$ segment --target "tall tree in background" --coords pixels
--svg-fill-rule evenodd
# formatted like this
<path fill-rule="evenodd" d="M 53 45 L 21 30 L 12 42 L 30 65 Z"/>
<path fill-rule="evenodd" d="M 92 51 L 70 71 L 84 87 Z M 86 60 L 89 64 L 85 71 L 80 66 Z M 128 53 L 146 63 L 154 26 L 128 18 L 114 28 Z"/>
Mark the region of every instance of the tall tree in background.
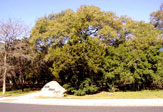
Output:
<path fill-rule="evenodd" d="M 47 17 L 44 17 L 38 20 L 35 26 L 32 30 L 31 42 L 35 43 L 38 47 L 39 51 L 42 51 L 44 47 L 47 51 L 48 56 L 45 57 L 52 61 L 53 65 L 51 68 L 54 76 L 59 80 L 60 80 L 62 84 L 68 84 L 64 87 L 69 88 L 68 92 L 74 94 L 81 95 L 93 93 L 98 91 L 100 79 L 101 73 L 100 65 L 105 54 L 105 46 L 110 46 L 114 44 L 114 40 L 122 38 L 117 34 L 121 32 L 122 26 L 121 20 L 112 12 L 104 12 L 100 10 L 100 8 L 93 6 L 81 6 L 75 13 L 71 10 L 65 10 L 60 13 L 56 14 L 52 14 Z"/>
<path fill-rule="evenodd" d="M 36 44 L 39 53 L 40 52 L 44 51 L 44 55 L 46 59 L 52 62 L 51 70 L 56 79 L 62 83 L 69 93 L 79 95 L 90 94 L 96 92 L 102 88 L 113 89 L 117 86 L 122 85 L 131 85 L 136 91 L 147 85 L 151 86 L 154 82 L 158 82 L 162 79 L 161 70 L 162 65 L 160 62 L 160 55 L 163 53 L 159 50 L 162 41 L 161 36 L 161 31 L 150 24 L 142 22 L 135 21 L 129 18 L 125 17 L 119 18 L 114 13 L 101 11 L 100 8 L 93 6 L 81 6 L 75 13 L 71 10 L 66 10 L 56 14 L 52 14 L 46 17 L 40 18 L 32 30 L 31 42 Z M 162 25 L 160 21 L 156 21 L 161 25 Z M 159 29 L 161 26 L 156 25 Z"/>
<path fill-rule="evenodd" d="M 162 3 L 159 10 L 151 13 L 151 21 L 150 22 L 156 27 L 163 30 L 163 3 Z"/>
<path fill-rule="evenodd" d="M 162 52 L 160 51 L 162 39 L 161 35 L 162 23 L 162 6 L 161 6 L 158 18 L 154 12 L 151 17 L 151 21 L 154 26 L 148 23 L 140 22 L 131 19 L 127 17 L 123 17 L 119 18 L 114 13 L 101 11 L 100 8 L 93 6 L 82 6 L 75 12 L 69 9 L 56 14 L 51 14 L 48 16 L 39 19 L 34 27 L 33 27 L 31 36 L 30 41 L 35 44 L 37 48 L 37 52 L 41 54 L 40 56 L 49 61 L 52 73 L 59 82 L 67 89 L 68 93 L 79 95 L 90 94 L 96 92 L 101 89 L 115 89 L 115 87 L 126 86 L 130 85 L 130 90 L 132 89 L 139 90 L 147 87 L 145 86 L 151 87 L 152 84 L 157 84 L 159 82 L 160 85 L 162 85 L 162 71 L 161 69 L 163 65 L 161 61 Z"/>
<path fill-rule="evenodd" d="M 13 79 L 18 79 L 18 81 L 14 80 L 13 82 L 19 82 L 19 83 L 21 86 L 22 91 L 24 91 L 24 88 L 25 80 L 27 76 L 27 71 L 30 69 L 34 59 L 35 58 L 34 47 L 29 43 L 28 38 L 24 38 L 22 39 L 18 39 L 13 41 L 13 46 L 10 53 L 9 58 L 11 61 L 11 65 L 13 66 L 13 70 L 15 74 L 16 75 L 12 77 L 17 77 Z M 13 84 L 16 85 L 18 84 Z"/>
<path fill-rule="evenodd" d="M 122 44 L 117 47 L 110 47 L 108 52 L 108 56 L 105 57 L 103 66 L 104 68 L 104 78 L 106 85 L 108 89 L 113 90 L 117 87 L 123 86 L 123 90 L 125 86 L 128 86 L 130 90 L 138 90 L 146 88 L 150 88 L 152 84 L 161 85 L 163 84 L 161 80 L 162 80 L 162 72 L 161 68 L 163 67 L 161 56 L 162 54 L 161 49 L 160 51 L 162 41 L 161 36 L 161 31 L 150 24 L 142 22 L 138 22 L 128 19 L 125 20 L 124 26 L 126 37 L 125 36 L 126 40 L 125 43 Z"/>
<path fill-rule="evenodd" d="M 26 25 L 22 24 L 24 23 L 18 20 L 9 18 L 11 19 L 7 20 L 9 21 L 4 22 L 0 22 L 0 43 L 1 41 L 4 45 L 4 49 L 3 64 L 3 94 L 5 94 L 6 88 L 6 76 L 8 67 L 6 66 L 8 66 L 7 63 L 7 57 L 10 51 L 9 52 L 10 48 L 14 47 L 13 46 L 13 42 L 15 39 L 23 37 L 27 35 L 27 27 L 24 26 Z"/>
<path fill-rule="evenodd" d="M 73 44 L 81 42 L 85 42 L 87 41 L 89 37 L 97 37 L 104 41 L 109 45 L 113 44 L 113 40 L 119 39 L 121 37 L 117 34 L 121 32 L 122 27 L 122 23 L 120 19 L 113 13 L 108 11 L 109 12 L 104 12 L 100 10 L 100 8 L 93 6 L 82 6 L 76 11 L 78 12 L 74 12 L 71 10 L 66 10 L 56 14 L 52 14 L 46 17 L 40 18 L 32 30 L 31 42 L 36 43 L 39 47 L 46 46 L 46 47 L 51 46 L 55 47 L 57 46 L 62 47 L 67 40 L 71 40 L 67 42 L 69 43 L 67 44 Z"/>

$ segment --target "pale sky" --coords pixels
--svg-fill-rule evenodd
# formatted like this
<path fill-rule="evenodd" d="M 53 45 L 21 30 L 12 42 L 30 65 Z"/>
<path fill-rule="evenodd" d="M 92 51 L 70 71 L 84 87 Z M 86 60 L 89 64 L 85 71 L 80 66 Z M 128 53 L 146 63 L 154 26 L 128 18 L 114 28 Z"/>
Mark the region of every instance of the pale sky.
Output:
<path fill-rule="evenodd" d="M 117 16 L 123 15 L 127 15 L 135 20 L 139 21 L 143 20 L 141 21 L 149 22 L 150 14 L 152 12 L 158 10 L 163 0 L 0 0 L 0 20 L 5 20 L 9 18 L 15 18 L 20 19 L 25 22 L 25 23 L 31 27 L 34 26 L 35 22 L 37 19 L 49 14 L 53 13 L 57 13 L 61 11 L 69 8 L 75 11 L 82 5 L 94 5 L 100 7 L 102 11 L 111 11 L 115 13 L 116 13 Z"/>

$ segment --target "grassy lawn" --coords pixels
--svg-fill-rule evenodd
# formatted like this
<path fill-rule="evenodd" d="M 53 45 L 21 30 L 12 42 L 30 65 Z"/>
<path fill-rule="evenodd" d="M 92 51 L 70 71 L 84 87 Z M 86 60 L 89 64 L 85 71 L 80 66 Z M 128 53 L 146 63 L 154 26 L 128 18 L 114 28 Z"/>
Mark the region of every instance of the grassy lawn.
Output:
<path fill-rule="evenodd" d="M 67 95 L 64 97 L 60 99 L 136 99 L 141 98 L 145 99 L 150 98 L 163 98 L 163 90 L 144 90 L 142 91 L 135 91 L 119 92 L 110 93 L 108 92 L 101 92 L 96 94 L 90 95 L 81 96 Z M 26 89 L 25 90 L 23 93 L 21 90 L 7 91 L 6 90 L 6 94 L 4 96 L 20 96 L 34 92 L 35 92 L 34 90 Z M 46 99 L 44 98 L 52 99 L 48 97 L 44 97 L 38 96 L 40 97 L 36 97 L 40 99 Z M 1 91 L 0 92 L 0 96 L 3 96 Z"/>
<path fill-rule="evenodd" d="M 163 90 L 145 90 L 141 91 L 135 91 L 119 92 L 110 93 L 108 92 L 101 92 L 93 95 L 77 96 L 71 95 L 67 95 L 66 98 L 79 99 L 133 99 L 144 98 L 142 99 L 149 98 L 163 98 Z"/>
<path fill-rule="evenodd" d="M 2 91 L 0 91 L 0 96 L 8 96 L 6 97 L 13 96 L 21 96 L 29 93 L 36 92 L 34 90 L 26 89 L 25 89 L 23 93 L 22 90 L 18 90 L 6 91 L 6 94 L 4 95 L 2 95 Z"/>

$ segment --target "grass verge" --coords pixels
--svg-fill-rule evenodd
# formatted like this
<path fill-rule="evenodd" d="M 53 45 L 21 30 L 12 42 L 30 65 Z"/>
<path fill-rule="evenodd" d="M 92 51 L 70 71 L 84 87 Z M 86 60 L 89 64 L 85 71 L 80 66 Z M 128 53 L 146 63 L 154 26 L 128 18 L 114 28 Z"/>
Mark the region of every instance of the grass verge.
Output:
<path fill-rule="evenodd" d="M 152 98 L 150 99 L 155 98 L 163 98 L 163 90 L 143 90 L 141 91 L 134 91 L 120 92 L 116 92 L 112 93 L 108 92 L 102 92 L 95 94 L 82 96 L 68 95 L 67 95 L 64 97 L 58 99 L 147 99 Z M 6 94 L 4 95 L 2 95 L 2 93 L 0 90 L 0 96 L 19 96 L 25 95 L 30 93 L 35 92 L 35 90 L 25 89 L 23 93 L 21 90 L 6 91 Z M 39 96 L 35 98 L 44 99 L 54 99 L 54 97 L 43 97 Z"/>
<path fill-rule="evenodd" d="M 77 99 L 140 99 L 138 98 L 142 99 L 157 98 L 163 98 L 163 90 L 143 90 L 141 91 L 135 91 L 119 92 L 110 93 L 108 92 L 102 92 L 95 94 L 91 95 L 79 96 L 69 95 L 65 96 L 68 98 Z"/>
<path fill-rule="evenodd" d="M 35 90 L 27 89 L 25 89 L 23 93 L 22 90 L 18 90 L 6 91 L 5 95 L 2 95 L 2 91 L 0 91 L 0 96 L 3 97 L 1 96 L 5 97 L 3 96 L 7 97 L 20 96 L 26 95 L 26 94 L 30 93 L 35 92 Z"/>

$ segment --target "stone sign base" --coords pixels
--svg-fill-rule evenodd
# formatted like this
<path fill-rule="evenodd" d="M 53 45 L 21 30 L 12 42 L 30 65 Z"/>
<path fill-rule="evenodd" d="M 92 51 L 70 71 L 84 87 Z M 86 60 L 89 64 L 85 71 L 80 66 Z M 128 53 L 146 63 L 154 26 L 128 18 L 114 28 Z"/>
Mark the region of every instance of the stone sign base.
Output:
<path fill-rule="evenodd" d="M 48 83 L 41 89 L 41 96 L 46 97 L 63 97 L 64 96 L 64 92 L 66 92 L 66 90 L 56 81 L 52 81 Z"/>

